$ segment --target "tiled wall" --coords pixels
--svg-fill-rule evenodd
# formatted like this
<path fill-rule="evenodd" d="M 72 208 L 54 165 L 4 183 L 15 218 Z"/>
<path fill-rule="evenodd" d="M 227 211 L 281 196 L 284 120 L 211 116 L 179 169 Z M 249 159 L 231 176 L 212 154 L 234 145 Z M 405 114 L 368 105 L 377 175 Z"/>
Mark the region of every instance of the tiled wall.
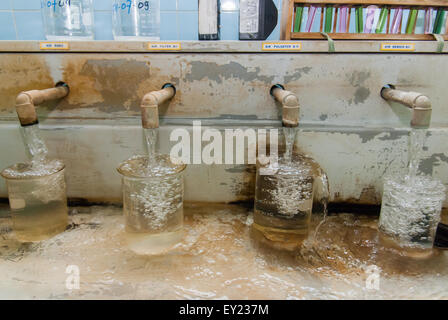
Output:
<path fill-rule="evenodd" d="M 44 40 L 44 35 L 42 21 L 40 10 L 40 0 L 0 0 L 0 40 Z M 161 40 L 197 40 L 198 18 L 198 0 L 160 0 L 161 10 Z M 221 0 L 221 40 L 238 40 L 239 0 Z M 97 40 L 112 40 L 112 0 L 93 0 L 95 9 L 95 36 Z M 279 23 L 276 28 L 269 38 L 273 40 L 279 39 Z M 279 20 L 281 15 L 281 0 L 274 0 L 279 11 Z"/>

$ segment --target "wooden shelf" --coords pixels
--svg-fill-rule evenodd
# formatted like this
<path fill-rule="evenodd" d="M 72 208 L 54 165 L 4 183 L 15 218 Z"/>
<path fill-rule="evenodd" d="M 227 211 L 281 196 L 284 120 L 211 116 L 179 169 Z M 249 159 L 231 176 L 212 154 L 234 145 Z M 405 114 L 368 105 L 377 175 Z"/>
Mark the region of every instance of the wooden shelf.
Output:
<path fill-rule="evenodd" d="M 328 35 L 335 40 L 417 40 L 436 40 L 432 35 L 424 34 L 367 34 L 361 33 L 357 34 L 353 33 L 329 33 Z M 291 39 L 296 40 L 305 39 L 303 40 L 318 39 L 326 39 L 321 33 L 313 32 L 301 32 L 297 33 L 291 33 Z M 448 40 L 448 35 L 442 35 L 445 40 Z"/>
<path fill-rule="evenodd" d="M 402 7 L 421 7 L 420 9 L 431 7 L 444 7 L 448 8 L 448 0 L 365 0 L 289 0 L 288 19 L 286 25 L 285 40 L 298 40 L 305 39 L 309 40 L 313 39 L 317 40 L 325 38 L 320 32 L 292 32 L 293 26 L 293 19 L 295 15 L 295 7 L 302 5 L 308 6 L 311 5 L 316 5 L 320 7 L 327 5 L 337 5 L 360 6 L 376 5 L 381 6 Z M 334 33 L 328 33 L 332 39 L 341 40 L 420 40 L 424 41 L 429 40 L 435 40 L 432 35 L 424 34 L 397 34 L 383 33 L 379 34 L 373 33 Z M 389 9 L 386 26 L 386 30 L 389 30 L 389 24 L 392 18 Z M 323 15 L 321 15 L 320 30 L 323 31 Z M 336 27 L 337 10 L 333 28 L 334 31 Z M 446 40 L 448 40 L 447 34 L 441 36 Z M 350 21 L 350 16 L 348 22 Z"/>
<path fill-rule="evenodd" d="M 394 1 L 388 0 L 292 0 L 293 3 L 298 4 L 322 4 L 359 5 L 380 5 L 403 6 L 414 6 L 437 7 L 448 7 L 448 0 L 398 0 Z"/>

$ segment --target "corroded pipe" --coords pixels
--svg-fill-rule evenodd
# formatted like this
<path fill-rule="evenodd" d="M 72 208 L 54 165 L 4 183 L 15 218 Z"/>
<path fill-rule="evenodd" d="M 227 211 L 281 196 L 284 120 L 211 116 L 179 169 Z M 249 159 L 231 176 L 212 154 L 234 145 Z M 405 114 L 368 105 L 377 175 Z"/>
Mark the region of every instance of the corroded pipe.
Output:
<path fill-rule="evenodd" d="M 416 128 L 428 128 L 430 124 L 432 109 L 430 99 L 426 96 L 416 92 L 409 92 L 398 90 L 397 91 L 393 85 L 385 85 L 381 90 L 381 95 L 384 99 L 397 102 L 411 109 L 412 109 L 412 114 L 411 127 Z"/>
<path fill-rule="evenodd" d="M 300 109 L 298 97 L 293 93 L 289 91 L 286 91 L 282 85 L 277 84 L 272 87 L 270 92 L 273 97 L 282 104 L 282 122 L 283 126 L 288 127 L 297 127 L 299 124 L 299 111 Z"/>
<path fill-rule="evenodd" d="M 147 94 L 143 97 L 141 105 L 142 125 L 144 129 L 159 128 L 159 114 L 158 110 L 160 104 L 174 97 L 176 93 L 176 89 L 174 85 L 168 83 L 163 86 L 161 90 L 151 92 Z"/>
<path fill-rule="evenodd" d="M 67 84 L 61 82 L 56 85 L 56 87 L 42 90 L 33 90 L 22 92 L 17 96 L 16 101 L 16 111 L 18 115 L 20 122 L 22 126 L 27 126 L 37 124 L 38 122 L 36 110 L 36 106 L 37 106 L 47 101 L 59 99 L 65 97 L 69 92 L 69 88 Z"/>

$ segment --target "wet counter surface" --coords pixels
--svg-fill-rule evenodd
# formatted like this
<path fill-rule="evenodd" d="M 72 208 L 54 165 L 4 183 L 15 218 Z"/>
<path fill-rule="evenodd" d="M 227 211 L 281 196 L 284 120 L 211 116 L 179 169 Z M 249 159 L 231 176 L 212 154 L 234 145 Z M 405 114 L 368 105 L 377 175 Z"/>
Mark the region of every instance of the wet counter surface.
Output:
<path fill-rule="evenodd" d="M 185 209 L 185 231 L 184 242 L 167 255 L 148 257 L 138 256 L 126 248 L 122 209 L 117 207 L 70 207 L 70 225 L 67 231 L 51 239 L 37 243 L 22 244 L 14 240 L 10 218 L 5 215 L 7 209 L 3 208 L 0 217 L 0 299 L 244 299 L 403 299 L 408 298 L 431 299 L 448 299 L 448 253 L 439 251 L 429 259 L 408 258 L 394 248 L 383 245 L 377 231 L 377 216 L 342 214 L 329 216 L 319 229 L 315 238 L 308 239 L 300 249 L 291 251 L 272 249 L 252 229 L 252 210 L 239 205 L 210 205 L 186 204 Z M 78 266 L 80 274 L 80 288 L 71 290 L 66 287 L 67 278 L 74 274 L 66 274 L 67 266 Z"/>

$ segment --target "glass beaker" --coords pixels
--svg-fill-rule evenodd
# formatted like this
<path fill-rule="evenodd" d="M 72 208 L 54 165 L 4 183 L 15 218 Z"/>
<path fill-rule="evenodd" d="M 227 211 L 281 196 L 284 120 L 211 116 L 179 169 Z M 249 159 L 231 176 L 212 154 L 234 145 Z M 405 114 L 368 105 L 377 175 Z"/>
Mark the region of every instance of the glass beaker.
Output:
<path fill-rule="evenodd" d="M 146 255 L 164 253 L 182 240 L 183 230 L 183 172 L 187 165 L 172 163 L 168 155 L 156 154 L 154 163 L 149 165 L 148 156 L 135 156 L 120 164 L 117 170 L 122 175 L 123 209 L 125 218 L 126 236 L 129 248 L 136 253 Z"/>
<path fill-rule="evenodd" d="M 390 238 L 402 248 L 428 249 L 432 248 L 436 227 L 441 218 L 441 211 L 443 202 L 445 198 L 445 187 L 441 182 L 428 176 L 422 176 L 389 176 L 385 177 L 380 217 L 379 222 L 379 230 L 385 235 Z"/>
<path fill-rule="evenodd" d="M 66 229 L 68 222 L 68 213 L 66 193 L 66 187 L 64 175 L 65 167 L 61 161 L 57 160 L 47 160 L 35 166 L 30 163 L 18 163 L 2 171 L 1 174 L 6 181 L 13 225 L 13 230 L 18 240 L 22 242 L 31 242 L 44 240 L 62 232 Z"/>
<path fill-rule="evenodd" d="M 261 232 L 269 241 L 288 242 L 299 244 L 308 237 L 312 212 L 314 191 L 314 178 L 313 169 L 306 157 L 296 154 L 287 160 L 282 157 L 275 161 L 271 161 L 263 165 L 258 163 L 257 167 L 254 219 L 254 228 Z"/>
<path fill-rule="evenodd" d="M 41 0 L 41 8 L 46 38 L 53 41 L 68 40 L 93 40 L 94 36 L 94 21 L 93 0 Z"/>
<path fill-rule="evenodd" d="M 160 40 L 160 0 L 114 0 L 113 7 L 113 34 L 115 40 L 132 40 L 136 41 L 141 40 Z"/>

